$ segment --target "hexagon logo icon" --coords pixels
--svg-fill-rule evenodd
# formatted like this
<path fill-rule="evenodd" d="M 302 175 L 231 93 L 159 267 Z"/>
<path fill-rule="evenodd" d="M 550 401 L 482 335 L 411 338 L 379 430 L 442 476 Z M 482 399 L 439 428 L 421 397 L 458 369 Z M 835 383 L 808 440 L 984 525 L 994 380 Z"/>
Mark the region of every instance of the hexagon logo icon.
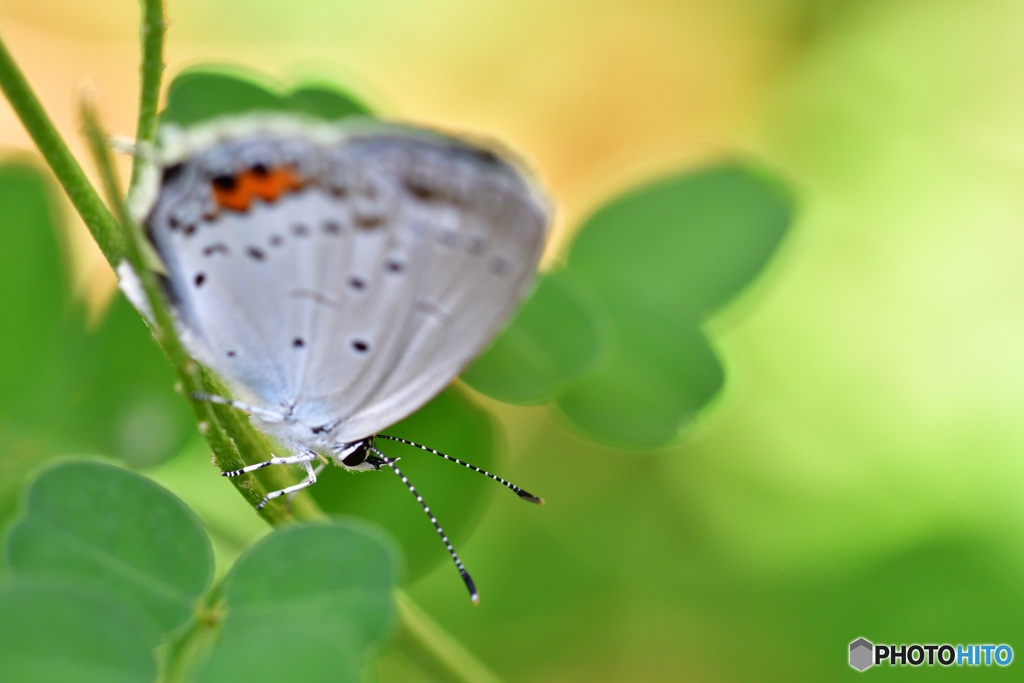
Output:
<path fill-rule="evenodd" d="M 850 643 L 849 648 L 849 665 L 859 671 L 863 671 L 873 665 L 873 644 L 862 637 Z"/>

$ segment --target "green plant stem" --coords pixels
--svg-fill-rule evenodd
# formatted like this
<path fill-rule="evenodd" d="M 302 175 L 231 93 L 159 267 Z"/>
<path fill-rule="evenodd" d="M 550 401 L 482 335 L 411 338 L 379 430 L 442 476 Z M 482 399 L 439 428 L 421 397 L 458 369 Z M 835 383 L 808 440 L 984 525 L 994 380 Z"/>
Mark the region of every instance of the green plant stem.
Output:
<path fill-rule="evenodd" d="M 70 200 L 90 231 L 109 263 L 114 266 L 122 259 L 124 248 L 116 221 L 84 174 L 81 167 L 71 153 L 16 64 L 1 37 L 0 39 L 0 86 L 12 107 L 64 189 Z"/>
<path fill-rule="evenodd" d="M 212 591 L 217 597 L 206 601 L 206 605 L 197 609 L 193 623 L 186 632 L 167 645 L 162 655 L 159 675 L 157 679 L 158 683 L 182 683 L 188 680 L 194 664 L 205 656 L 213 646 L 220 631 L 220 625 L 223 618 L 221 613 L 223 606 L 219 598 L 219 589 Z"/>
<path fill-rule="evenodd" d="M 401 649 L 404 655 L 426 671 L 434 674 L 443 680 L 456 680 L 471 683 L 498 683 L 501 679 L 473 654 L 418 607 L 404 591 L 396 588 L 395 595 L 399 618 L 399 625 L 395 638 L 395 645 Z"/>
<path fill-rule="evenodd" d="M 83 101 L 82 116 L 90 147 L 96 161 L 105 190 L 119 220 L 125 227 L 126 256 L 142 283 L 153 314 L 153 326 L 157 341 L 172 363 L 188 396 L 206 389 L 197 365 L 187 354 L 174 332 L 174 326 L 153 273 L 145 266 L 141 244 L 142 236 L 125 207 L 105 140 L 97 121 L 97 115 L 89 102 Z M 244 460 L 235 445 L 224 431 L 210 403 L 189 398 L 190 403 L 204 435 L 214 451 L 221 469 L 232 470 L 244 467 Z M 243 474 L 230 479 L 236 487 L 253 505 L 263 498 L 264 490 L 251 475 Z M 273 524 L 279 523 L 291 515 L 278 506 L 267 506 L 260 513 Z"/>
<path fill-rule="evenodd" d="M 161 81 L 164 68 L 163 53 L 164 37 L 166 25 L 164 17 L 162 0 L 142 0 L 141 52 L 139 108 L 136 129 L 136 144 L 152 144 L 155 140 L 158 118 L 157 116 Z M 142 166 L 140 157 L 136 156 L 133 161 L 129 187 L 134 187 L 138 179 L 139 172 Z"/>

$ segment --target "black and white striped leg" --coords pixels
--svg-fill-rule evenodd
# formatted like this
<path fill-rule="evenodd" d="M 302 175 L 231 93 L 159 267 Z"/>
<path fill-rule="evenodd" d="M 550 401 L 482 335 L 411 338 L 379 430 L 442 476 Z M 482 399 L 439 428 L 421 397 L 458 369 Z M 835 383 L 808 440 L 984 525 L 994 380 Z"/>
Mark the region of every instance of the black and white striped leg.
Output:
<path fill-rule="evenodd" d="M 395 465 L 396 459 L 389 458 L 372 446 L 368 448 L 381 458 L 382 463 L 387 465 L 394 471 L 420 504 L 432 523 L 448 551 L 470 594 L 471 599 L 474 604 L 478 603 L 479 597 L 474 583 L 454 549 L 445 533 L 427 504 L 406 477 Z"/>
<path fill-rule="evenodd" d="M 406 444 L 434 454 L 486 476 L 510 489 L 523 499 L 538 504 L 544 504 L 544 500 L 532 494 L 502 478 L 488 472 L 482 469 L 441 452 L 411 441 L 397 437 L 382 434 L 378 434 L 375 438 L 382 438 Z"/>
<path fill-rule="evenodd" d="M 190 395 L 192 399 L 222 405 L 230 406 L 270 422 L 281 422 L 285 420 L 285 415 L 280 413 L 255 406 L 231 399 L 216 395 L 200 392 L 194 392 Z"/>
<path fill-rule="evenodd" d="M 288 501 L 301 490 L 317 482 L 316 473 L 308 461 L 319 456 L 315 453 L 309 450 L 310 458 L 302 462 L 306 469 L 308 478 L 298 483 L 280 490 L 269 492 L 256 506 L 257 510 L 261 509 L 272 499 L 285 495 L 289 496 Z"/>
<path fill-rule="evenodd" d="M 323 470 L 327 463 L 322 461 L 316 468 L 313 468 L 309 461 L 303 463 L 307 473 L 307 477 L 310 481 L 310 484 L 315 483 L 318 477 Z M 299 492 L 296 491 L 289 494 L 286 500 L 289 504 Z M 317 456 L 322 460 L 323 460 L 322 456 Z"/>
<path fill-rule="evenodd" d="M 281 457 L 273 456 L 270 460 L 263 462 L 250 465 L 237 470 L 227 471 L 222 471 L 220 475 L 230 477 L 250 472 L 272 465 L 307 464 L 311 461 L 319 458 L 318 454 L 310 450 L 294 455 L 286 457 Z"/>
<path fill-rule="evenodd" d="M 310 462 L 320 457 L 317 453 L 311 450 L 307 450 L 297 454 L 286 457 L 273 456 L 271 460 L 247 466 L 238 470 L 220 472 L 224 476 L 237 476 L 243 473 L 250 472 L 271 465 L 303 464 L 307 473 L 307 478 L 297 484 L 267 494 L 256 506 L 257 510 L 261 509 L 271 500 L 283 495 L 289 495 L 289 499 L 298 492 L 316 482 L 316 477 L 320 470 L 314 470 Z"/>

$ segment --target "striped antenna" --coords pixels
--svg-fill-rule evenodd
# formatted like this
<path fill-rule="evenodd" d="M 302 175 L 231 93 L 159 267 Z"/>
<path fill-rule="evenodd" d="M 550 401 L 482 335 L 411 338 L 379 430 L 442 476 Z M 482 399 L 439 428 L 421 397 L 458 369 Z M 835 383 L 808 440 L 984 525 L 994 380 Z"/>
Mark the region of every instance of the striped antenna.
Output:
<path fill-rule="evenodd" d="M 375 438 L 382 438 L 406 444 L 434 454 L 486 476 L 510 489 L 523 499 L 538 504 L 544 504 L 544 500 L 532 494 L 502 478 L 488 472 L 475 466 L 436 450 L 408 440 L 383 434 L 377 434 Z"/>
<path fill-rule="evenodd" d="M 372 445 L 369 449 L 381 458 L 382 463 L 388 465 L 399 477 L 420 504 L 432 523 L 448 551 L 466 586 L 469 591 L 471 599 L 474 604 L 479 603 L 479 596 L 473 581 L 454 549 L 447 536 L 429 507 L 404 474 L 394 464 L 397 460 L 386 456 Z"/>

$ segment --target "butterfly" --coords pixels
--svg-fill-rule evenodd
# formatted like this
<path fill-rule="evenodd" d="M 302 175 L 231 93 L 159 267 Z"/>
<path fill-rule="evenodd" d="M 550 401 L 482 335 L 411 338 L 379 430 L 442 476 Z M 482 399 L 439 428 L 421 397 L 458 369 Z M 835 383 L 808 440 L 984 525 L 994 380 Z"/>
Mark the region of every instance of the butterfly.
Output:
<path fill-rule="evenodd" d="M 376 438 L 405 442 L 487 475 L 531 502 L 544 501 L 501 478 L 425 446 L 379 433 L 425 405 L 480 353 L 507 322 L 535 278 L 550 221 L 550 202 L 527 170 L 506 153 L 418 127 L 372 120 L 316 121 L 283 113 L 217 119 L 187 129 L 165 125 L 129 204 L 161 266 L 159 280 L 180 338 L 191 355 L 224 379 L 234 396 L 195 395 L 201 399 L 242 409 L 255 427 L 275 438 L 288 453 L 223 475 L 233 476 L 274 464 L 301 465 L 307 474 L 300 483 L 268 494 L 257 507 L 313 484 L 328 461 L 350 470 L 393 469 L 428 513 L 476 603 L 477 589 L 432 513 L 392 459 L 377 449 Z M 134 272 L 124 263 L 119 269 L 122 288 L 141 311 L 149 308 Z"/>

